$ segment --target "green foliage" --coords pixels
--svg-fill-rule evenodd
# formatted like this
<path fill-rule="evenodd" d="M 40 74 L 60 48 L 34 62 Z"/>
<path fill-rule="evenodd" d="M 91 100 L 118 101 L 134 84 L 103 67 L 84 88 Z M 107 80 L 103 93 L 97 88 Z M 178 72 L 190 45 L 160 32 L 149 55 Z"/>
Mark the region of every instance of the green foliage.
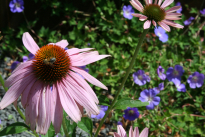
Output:
<path fill-rule="evenodd" d="M 24 131 L 30 130 L 30 129 L 26 124 L 19 122 L 15 122 L 17 123 L 14 123 L 8 126 L 1 131 L 0 132 L 0 136 L 4 136 L 7 135 L 20 133 Z"/>
<path fill-rule="evenodd" d="M 92 136 L 93 123 L 91 119 L 86 117 L 82 117 L 80 122 L 78 122 L 77 126 L 83 130 L 88 133 Z"/>
<path fill-rule="evenodd" d="M 70 120 L 66 119 L 65 122 L 69 135 L 69 136 L 74 137 L 76 137 L 76 132 L 75 134 L 77 125 L 75 122 L 71 122 Z M 68 116 L 64 110 L 63 115 L 65 118 L 68 118 Z M 63 132 L 60 134 L 64 135 L 64 133 L 63 128 L 61 131 Z"/>
<path fill-rule="evenodd" d="M 51 124 L 49 128 L 47 133 L 45 134 L 47 135 L 41 135 L 41 137 L 54 137 L 55 135 L 55 131 L 53 125 Z"/>
<path fill-rule="evenodd" d="M 154 33 L 154 27 L 152 26 L 149 31 L 136 59 L 135 65 L 130 74 L 121 93 L 118 101 L 115 105 L 115 109 L 111 119 L 118 120 L 123 116 L 123 110 L 127 107 L 137 107 L 143 117 L 134 121 L 134 126 L 138 126 L 141 131 L 145 127 L 149 127 L 151 136 L 173 136 L 178 134 L 181 136 L 202 136 L 205 134 L 204 130 L 205 104 L 205 84 L 201 88 L 191 89 L 187 81 L 188 76 L 196 71 L 201 73 L 205 73 L 205 43 L 199 40 L 204 37 L 205 29 L 203 25 L 203 17 L 199 16 L 192 25 L 183 27 L 185 29 L 179 29 L 171 27 L 171 32 L 167 32 L 169 39 L 166 43 L 162 43 Z M 126 69 L 129 67 L 132 56 L 143 30 L 143 23 L 138 18 L 134 17 L 130 20 L 123 18 L 122 7 L 129 4 L 129 1 L 121 0 L 94 0 L 69 1 L 63 0 L 59 1 L 55 0 L 35 0 L 34 8 L 39 10 L 35 10 L 35 14 L 28 13 L 24 13 L 28 19 L 28 24 L 23 19 L 18 28 L 7 27 L 3 29 L 1 33 L 3 37 L 0 44 L 0 51 L 2 51 L 2 55 L 0 59 L 2 59 L 6 56 L 10 56 L 14 60 L 22 61 L 21 57 L 30 53 L 23 45 L 22 40 L 22 33 L 29 32 L 40 47 L 49 43 L 54 43 L 64 39 L 68 40 L 69 44 L 68 48 L 93 48 L 101 54 L 109 54 L 111 57 L 86 66 L 89 70 L 89 73 L 108 87 L 105 95 L 103 94 L 104 90 L 95 86 L 91 85 L 93 89 L 96 93 L 100 102 L 99 104 L 109 106 L 111 101 L 106 95 L 110 95 L 114 97 L 120 85 L 125 74 Z M 186 86 L 187 92 L 183 93 L 177 91 L 175 85 L 171 82 L 159 80 L 156 71 L 159 65 L 163 67 L 166 71 L 169 67 L 173 67 L 177 64 L 182 65 L 185 71 L 182 77 L 182 81 Z M 166 87 L 158 95 L 161 99 L 160 104 L 153 110 L 146 111 L 144 106 L 148 105 L 135 100 L 139 99 L 141 90 L 157 87 L 162 81 Z M 82 129 L 92 135 L 92 122 L 87 118 L 82 118 L 82 121 L 77 124 L 66 120 L 67 127 L 71 136 L 75 137 L 75 129 L 77 125 Z M 132 74 L 140 69 L 144 70 L 151 78 L 151 82 L 141 86 L 136 85 L 133 81 Z M 194 18 L 200 12 L 195 8 L 189 8 L 187 4 L 183 9 L 184 13 L 189 9 Z M 183 25 L 188 16 L 183 15 L 181 20 L 175 22 Z M 48 135 L 52 136 L 54 132 L 51 125 Z M 23 126 L 24 131 L 28 129 Z M 25 12 L 30 9 L 25 8 Z M 136 9 L 135 13 L 139 13 Z M 133 98 L 133 100 L 129 99 L 126 98 Z M 173 3 L 170 7 L 175 5 Z M 134 104 L 130 103 L 134 101 Z M 63 131 L 61 130 L 63 136 Z"/>
<path fill-rule="evenodd" d="M 118 100 L 113 107 L 113 109 L 127 109 L 127 107 L 140 107 L 149 105 L 149 103 L 147 102 L 142 102 L 137 100 L 133 100 L 129 98 L 123 98 L 119 100 Z"/>

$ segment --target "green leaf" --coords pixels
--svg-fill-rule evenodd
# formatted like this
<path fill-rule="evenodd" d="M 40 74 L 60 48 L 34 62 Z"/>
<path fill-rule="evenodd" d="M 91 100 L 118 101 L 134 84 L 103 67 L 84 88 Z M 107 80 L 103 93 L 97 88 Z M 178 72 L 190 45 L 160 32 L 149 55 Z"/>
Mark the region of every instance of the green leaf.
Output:
<path fill-rule="evenodd" d="M 15 134 L 20 133 L 27 130 L 30 130 L 30 128 L 25 124 L 21 122 L 17 122 L 15 123 L 14 123 L 10 125 L 5 128 L 0 132 L 0 136 L 3 136 L 11 134 Z"/>
<path fill-rule="evenodd" d="M 71 123 L 72 122 L 66 119 L 65 121 L 68 132 L 70 136 L 71 137 L 76 137 L 76 133 L 75 135 L 76 132 L 76 130 L 77 124 L 75 122 Z M 64 111 L 63 113 L 64 117 L 67 117 L 68 116 L 66 112 Z"/>
<path fill-rule="evenodd" d="M 134 100 L 127 98 L 123 98 L 119 100 L 118 100 L 114 106 L 113 108 L 116 109 L 127 109 L 127 107 L 138 107 L 150 105 L 149 104 L 148 102 L 142 102 L 138 100 Z"/>
<path fill-rule="evenodd" d="M 46 135 L 41 135 L 41 137 L 54 137 L 55 135 L 55 131 L 53 125 L 51 124 Z"/>
<path fill-rule="evenodd" d="M 81 118 L 81 120 L 82 121 L 78 122 L 78 127 L 80 128 L 91 135 L 92 137 L 92 133 L 93 123 L 91 119 L 86 117 Z"/>
<path fill-rule="evenodd" d="M 100 104 L 100 105 L 104 105 L 109 106 L 109 100 L 105 95 L 101 95 L 98 97 Z"/>

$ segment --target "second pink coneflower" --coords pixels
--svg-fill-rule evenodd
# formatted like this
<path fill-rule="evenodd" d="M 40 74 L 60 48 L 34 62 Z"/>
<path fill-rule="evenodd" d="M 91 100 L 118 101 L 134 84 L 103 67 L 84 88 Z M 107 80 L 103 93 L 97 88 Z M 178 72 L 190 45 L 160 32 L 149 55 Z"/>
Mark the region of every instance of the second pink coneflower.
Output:
<path fill-rule="evenodd" d="M 170 20 L 177 20 L 182 19 L 178 17 L 182 15 L 181 13 L 174 13 L 182 7 L 180 6 L 175 6 L 167 10 L 165 10 L 165 8 L 175 1 L 173 0 L 165 0 L 162 5 L 162 0 L 155 0 L 154 4 L 152 1 L 153 0 L 145 0 L 146 5 L 143 7 L 141 3 L 137 0 L 131 0 L 130 2 L 132 5 L 134 7 L 143 14 L 133 13 L 132 15 L 136 17 L 139 17 L 139 20 L 143 21 L 147 20 L 146 21 L 144 24 L 144 29 L 146 29 L 150 28 L 151 24 L 151 23 L 155 26 L 157 26 L 157 22 L 164 30 L 169 31 L 170 31 L 170 27 L 168 26 L 172 26 L 178 28 L 182 28 L 185 27 L 172 21 Z"/>
<path fill-rule="evenodd" d="M 110 55 L 99 55 L 98 51 L 93 51 L 92 48 L 86 48 L 82 49 L 74 48 L 66 50 L 64 49 L 68 44 L 67 40 L 63 40 L 59 42 L 55 43 L 51 43 L 47 45 L 40 48 L 33 39 L 28 32 L 23 34 L 23 41 L 24 45 L 31 53 L 35 55 L 34 58 L 29 61 L 23 63 L 18 66 L 12 73 L 10 77 L 6 80 L 5 85 L 8 87 L 10 87 L 3 98 L 0 103 L 0 109 L 3 109 L 9 105 L 17 100 L 20 95 L 21 97 L 21 102 L 23 107 L 25 108 L 26 124 L 30 125 L 31 130 L 35 130 L 41 134 L 46 134 L 52 121 L 56 133 L 59 133 L 60 131 L 63 115 L 63 110 L 76 122 L 80 121 L 83 113 L 83 107 L 89 115 L 93 114 L 97 115 L 99 114 L 99 110 L 97 106 L 99 102 L 97 97 L 92 89 L 89 85 L 85 80 L 95 85 L 104 89 L 108 88 L 100 82 L 82 69 L 80 67 L 94 62 L 109 56 Z M 79 76 L 78 74 L 82 75 L 83 77 Z"/>

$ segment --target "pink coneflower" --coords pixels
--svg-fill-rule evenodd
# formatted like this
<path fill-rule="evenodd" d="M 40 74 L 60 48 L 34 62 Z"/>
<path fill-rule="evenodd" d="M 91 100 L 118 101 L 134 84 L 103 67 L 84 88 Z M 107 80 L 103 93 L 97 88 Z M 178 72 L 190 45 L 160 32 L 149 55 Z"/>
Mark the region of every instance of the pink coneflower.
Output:
<path fill-rule="evenodd" d="M 139 132 L 138 127 L 135 127 L 134 132 L 131 125 L 129 132 L 129 137 L 148 137 L 149 128 L 148 130 L 148 128 L 144 128 L 142 132 L 139 134 Z M 124 129 L 121 125 L 118 125 L 117 128 L 117 132 L 118 133 L 114 132 L 114 137 L 127 137 L 126 131 Z"/>
<path fill-rule="evenodd" d="M 10 77 L 6 80 L 5 85 L 10 87 L 0 103 L 0 110 L 6 107 L 15 101 L 21 94 L 21 102 L 24 108 L 25 108 L 26 124 L 30 124 L 31 130 L 35 130 L 35 126 L 37 132 L 41 134 L 46 134 L 52 120 L 56 133 L 60 132 L 61 125 L 63 116 L 63 110 L 76 122 L 80 121 L 82 116 L 83 110 L 83 106 L 89 115 L 93 114 L 98 116 L 99 110 L 97 105 L 99 102 L 94 92 L 87 82 L 82 78 L 84 78 L 89 82 L 95 85 L 104 89 L 108 89 L 102 83 L 77 66 L 83 66 L 94 62 L 109 56 L 110 55 L 101 55 L 96 51 L 92 51 L 91 52 L 92 48 L 87 48 L 81 49 L 75 48 L 64 50 L 64 49 L 68 44 L 67 40 L 63 40 L 59 42 L 55 43 L 51 43 L 47 45 L 40 48 L 38 46 L 28 32 L 23 34 L 23 44 L 31 53 L 35 55 L 33 59 L 29 61 L 20 64 L 12 73 Z M 83 77 L 79 76 L 78 74 L 82 75 Z"/>
<path fill-rule="evenodd" d="M 134 7 L 139 11 L 143 14 L 141 14 L 133 13 L 132 15 L 136 17 L 139 17 L 139 20 L 143 21 L 147 20 L 144 24 L 144 29 L 146 29 L 150 28 L 151 24 L 151 21 L 154 26 L 157 26 L 156 21 L 164 30 L 169 31 L 170 31 L 170 27 L 168 25 L 178 28 L 182 28 L 185 27 L 172 21 L 169 20 L 178 20 L 182 18 L 177 17 L 183 15 L 180 13 L 173 13 L 176 11 L 180 9 L 182 7 L 180 6 L 175 6 L 167 10 L 164 9 L 171 4 L 175 0 L 165 0 L 163 4 L 162 5 L 162 0 L 155 0 L 154 4 L 153 2 L 152 4 L 152 0 L 145 0 L 146 5 L 143 7 L 141 3 L 137 0 L 131 0 L 130 2 L 132 5 Z"/>

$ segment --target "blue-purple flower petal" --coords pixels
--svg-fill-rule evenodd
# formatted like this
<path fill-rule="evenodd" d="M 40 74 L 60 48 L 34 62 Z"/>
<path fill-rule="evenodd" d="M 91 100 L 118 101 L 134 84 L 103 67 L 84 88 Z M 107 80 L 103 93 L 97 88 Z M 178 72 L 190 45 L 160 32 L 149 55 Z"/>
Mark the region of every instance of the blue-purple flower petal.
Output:
<path fill-rule="evenodd" d="M 157 69 L 157 73 L 159 77 L 161 80 L 165 80 L 166 79 L 166 75 L 164 74 L 164 70 L 160 65 Z"/>
<path fill-rule="evenodd" d="M 139 115 L 139 112 L 137 108 L 132 108 L 128 107 L 125 111 L 124 109 L 124 113 L 123 117 L 127 120 L 133 121 L 134 120 L 139 117 L 140 113 Z"/>
<path fill-rule="evenodd" d="M 133 18 L 134 17 L 130 14 L 134 13 L 134 10 L 133 10 L 131 5 L 127 5 L 129 6 L 123 6 L 123 16 L 128 19 L 129 19 L 129 20 Z"/>
<path fill-rule="evenodd" d="M 191 75 L 190 75 L 188 79 L 187 80 L 187 81 L 189 84 L 191 88 L 195 88 L 198 87 L 199 88 L 203 85 L 204 81 L 204 74 L 201 73 L 201 75 L 199 72 L 195 72 Z"/>

